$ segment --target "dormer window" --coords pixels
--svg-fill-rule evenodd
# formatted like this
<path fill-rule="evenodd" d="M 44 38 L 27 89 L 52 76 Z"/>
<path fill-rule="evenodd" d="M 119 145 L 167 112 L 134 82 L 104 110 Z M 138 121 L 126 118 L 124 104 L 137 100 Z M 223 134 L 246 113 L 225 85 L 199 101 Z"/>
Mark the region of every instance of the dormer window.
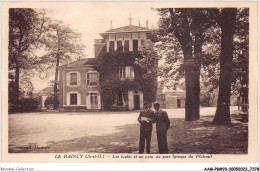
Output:
<path fill-rule="evenodd" d="M 119 77 L 121 80 L 126 79 L 134 79 L 134 70 L 132 66 L 126 66 L 124 67 L 120 67 L 119 70 Z"/>
<path fill-rule="evenodd" d="M 122 53 L 123 49 L 123 45 L 121 40 L 119 41 L 117 41 L 117 51 L 121 51 Z"/>
<path fill-rule="evenodd" d="M 138 40 L 133 40 L 133 51 L 138 51 Z"/>
<path fill-rule="evenodd" d="M 129 40 L 125 40 L 124 43 L 124 50 L 125 52 L 129 52 Z"/>
<path fill-rule="evenodd" d="M 114 50 L 114 43 L 116 42 L 112 41 L 109 41 L 109 52 L 113 52 Z"/>

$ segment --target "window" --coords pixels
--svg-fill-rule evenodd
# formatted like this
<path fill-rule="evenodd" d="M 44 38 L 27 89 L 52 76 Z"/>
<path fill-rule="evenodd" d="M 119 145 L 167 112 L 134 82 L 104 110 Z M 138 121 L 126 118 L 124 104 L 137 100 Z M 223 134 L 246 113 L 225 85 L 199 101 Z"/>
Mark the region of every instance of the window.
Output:
<path fill-rule="evenodd" d="M 91 109 L 97 109 L 98 107 L 98 93 L 90 93 L 90 97 Z"/>
<path fill-rule="evenodd" d="M 130 68 L 130 79 L 134 79 L 134 70 L 132 66 Z"/>
<path fill-rule="evenodd" d="M 77 85 L 77 73 L 70 73 L 70 85 Z"/>
<path fill-rule="evenodd" d="M 87 93 L 86 101 L 87 107 L 87 109 L 101 109 L 100 93 L 96 91 L 91 91 Z"/>
<path fill-rule="evenodd" d="M 71 93 L 70 96 L 70 105 L 77 105 L 77 93 Z"/>
<path fill-rule="evenodd" d="M 129 52 L 129 40 L 125 40 L 124 43 L 124 50 L 125 52 Z"/>
<path fill-rule="evenodd" d="M 120 67 L 119 70 L 119 78 L 121 79 L 125 79 L 126 77 L 126 67 Z"/>
<path fill-rule="evenodd" d="M 109 41 L 109 52 L 113 52 L 114 50 L 114 41 Z"/>
<path fill-rule="evenodd" d="M 125 67 L 120 67 L 119 70 L 119 78 L 122 79 L 126 79 L 126 78 L 130 79 L 134 79 L 134 70 L 132 66 L 127 66 Z"/>
<path fill-rule="evenodd" d="M 118 106 L 122 106 L 123 104 L 123 97 L 122 90 L 120 90 L 118 91 L 117 100 L 117 104 Z"/>
<path fill-rule="evenodd" d="M 138 40 L 133 40 L 133 51 L 137 51 L 138 49 Z"/>
<path fill-rule="evenodd" d="M 117 41 L 117 51 L 123 51 L 123 48 L 122 41 Z"/>
<path fill-rule="evenodd" d="M 98 72 L 88 72 L 87 75 L 87 85 L 93 86 L 94 85 L 98 85 L 99 77 Z"/>

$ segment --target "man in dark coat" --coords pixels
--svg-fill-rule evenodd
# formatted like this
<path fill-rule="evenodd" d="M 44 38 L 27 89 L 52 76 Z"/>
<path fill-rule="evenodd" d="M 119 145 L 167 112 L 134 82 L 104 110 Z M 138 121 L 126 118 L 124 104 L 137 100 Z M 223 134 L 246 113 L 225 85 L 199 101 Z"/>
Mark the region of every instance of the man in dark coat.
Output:
<path fill-rule="evenodd" d="M 157 140 L 158 144 L 159 154 L 168 154 L 167 136 L 167 130 L 169 129 L 170 125 L 170 121 L 168 117 L 167 112 L 160 109 L 160 105 L 159 103 L 155 103 L 154 105 L 155 113 L 155 117 L 153 122 L 157 123 L 156 124 Z"/>
<path fill-rule="evenodd" d="M 138 122 L 140 123 L 140 131 L 139 148 L 139 153 L 144 153 L 145 139 L 146 141 L 146 153 L 149 154 L 150 152 L 150 145 L 152 133 L 152 126 L 154 118 L 154 113 L 151 109 L 150 111 L 150 107 L 149 103 L 144 103 L 144 110 L 141 111 L 138 118 Z"/>

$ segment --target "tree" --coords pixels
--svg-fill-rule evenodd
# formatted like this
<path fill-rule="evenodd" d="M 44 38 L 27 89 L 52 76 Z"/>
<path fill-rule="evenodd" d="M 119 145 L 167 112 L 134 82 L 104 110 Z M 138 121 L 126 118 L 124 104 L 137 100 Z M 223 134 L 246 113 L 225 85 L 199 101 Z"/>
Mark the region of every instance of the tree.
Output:
<path fill-rule="evenodd" d="M 200 72 L 201 64 L 200 59 L 202 52 L 202 47 L 204 40 L 206 30 L 213 25 L 215 16 L 216 9 L 203 9 L 199 8 L 195 9 L 174 9 L 172 8 L 168 9 L 158 9 L 161 16 L 160 27 L 159 35 L 163 36 L 163 41 L 168 42 L 172 40 L 175 45 L 172 45 L 168 47 L 163 46 L 162 51 L 163 49 L 164 54 L 166 49 L 166 63 L 173 63 L 177 62 L 181 65 L 174 71 L 168 66 L 164 72 L 169 77 L 180 74 L 185 76 L 186 94 L 185 116 L 185 120 L 190 121 L 199 119 L 200 115 L 200 109 Z M 171 70 L 173 75 L 168 75 Z"/>
<path fill-rule="evenodd" d="M 249 51 L 248 47 L 249 41 L 249 20 L 248 22 L 249 14 L 249 8 L 239 8 L 237 11 L 235 27 L 233 50 L 232 78 L 231 89 L 231 94 L 234 95 L 239 96 L 240 101 L 242 97 L 242 102 L 248 104 L 248 76 L 249 70 L 248 72 L 249 60 Z M 219 25 L 215 25 L 209 29 L 205 34 L 207 34 L 206 42 L 204 44 L 202 58 L 201 63 L 202 61 L 202 70 L 201 74 L 202 78 L 202 83 L 204 87 L 209 88 L 209 92 L 218 92 L 219 83 L 220 69 L 219 59 L 221 48 L 221 29 Z M 221 15 L 220 11 L 218 15 Z"/>
<path fill-rule="evenodd" d="M 231 123 L 230 114 L 230 102 L 231 88 L 232 74 L 233 46 L 233 38 L 235 30 L 235 25 L 237 10 L 236 8 L 223 8 L 220 16 L 218 22 L 222 32 L 221 35 L 221 50 L 219 59 L 220 61 L 220 69 L 219 88 L 219 92 L 216 113 L 213 122 L 213 124 L 229 124 Z"/>
<path fill-rule="evenodd" d="M 42 57 L 41 62 L 44 66 L 43 68 L 53 68 L 54 66 L 55 70 L 54 95 L 54 108 L 57 109 L 58 107 L 58 69 L 60 65 L 70 61 L 74 57 L 78 57 L 83 56 L 83 50 L 84 46 L 80 43 L 80 37 L 81 35 L 73 30 L 67 25 L 66 25 L 61 21 L 52 21 L 49 26 L 49 30 L 42 41 L 45 43 L 47 53 Z"/>
<path fill-rule="evenodd" d="M 232 85 L 231 89 L 233 94 L 235 94 L 239 96 L 239 98 L 242 98 L 242 106 L 246 104 L 248 104 L 248 87 L 249 65 L 249 19 L 248 21 L 249 15 L 249 9 L 247 8 L 239 8 L 237 12 L 235 28 L 234 41 L 234 49 L 233 53 L 234 55 L 233 59 L 232 80 Z"/>
<path fill-rule="evenodd" d="M 152 41 L 151 39 L 146 39 L 148 40 L 144 41 L 140 49 L 140 52 L 142 56 L 142 58 L 137 58 L 135 62 L 138 65 L 145 69 L 146 71 L 143 75 L 144 78 L 148 78 L 153 79 L 158 77 L 158 62 L 160 58 L 160 57 L 157 51 L 158 51 L 156 47 Z"/>
<path fill-rule="evenodd" d="M 44 17 L 45 13 L 43 12 L 39 13 L 33 9 L 27 8 L 10 8 L 9 11 L 9 48 L 8 46 L 9 54 L 9 71 L 14 71 L 13 97 L 14 103 L 13 101 L 15 111 L 17 111 L 19 106 L 19 89 L 20 75 L 21 69 L 26 69 L 30 68 L 30 64 L 32 64 L 33 60 L 30 56 L 35 48 L 37 48 L 37 44 L 42 34 L 46 30 L 45 26 L 46 18 Z"/>

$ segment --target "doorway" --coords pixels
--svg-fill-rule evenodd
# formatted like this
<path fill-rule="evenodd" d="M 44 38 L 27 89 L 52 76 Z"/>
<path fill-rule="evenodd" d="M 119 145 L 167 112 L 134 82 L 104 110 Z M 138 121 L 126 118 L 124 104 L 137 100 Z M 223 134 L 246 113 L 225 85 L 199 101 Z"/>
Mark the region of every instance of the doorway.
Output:
<path fill-rule="evenodd" d="M 134 109 L 136 110 L 140 110 L 140 95 L 134 95 Z"/>
<path fill-rule="evenodd" d="M 181 99 L 178 98 L 177 101 L 177 108 L 181 108 Z"/>

